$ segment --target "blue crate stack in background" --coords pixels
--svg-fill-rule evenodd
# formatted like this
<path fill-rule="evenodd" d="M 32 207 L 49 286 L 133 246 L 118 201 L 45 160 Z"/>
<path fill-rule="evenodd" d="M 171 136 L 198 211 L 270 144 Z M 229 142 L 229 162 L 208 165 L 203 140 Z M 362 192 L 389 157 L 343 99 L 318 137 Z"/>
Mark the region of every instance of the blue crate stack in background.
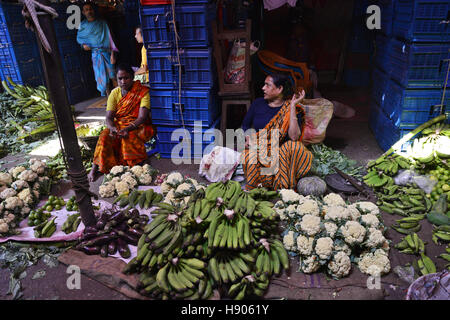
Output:
<path fill-rule="evenodd" d="M 448 114 L 450 110 L 450 81 L 447 81 L 445 99 L 443 96 L 449 62 L 445 60 L 450 58 L 450 26 L 442 21 L 447 20 L 450 9 L 450 2 L 446 0 L 379 0 L 373 2 L 381 7 L 381 31 L 376 36 L 374 55 L 374 64 L 372 72 L 372 87 L 369 125 L 382 149 L 387 150 L 398 140 L 413 129 L 440 114 L 442 104 Z"/>
<path fill-rule="evenodd" d="M 35 34 L 25 28 L 24 21 L 21 13 L 22 4 L 0 2 L 0 79 L 5 80 L 8 76 L 15 82 L 32 86 L 45 85 L 45 78 Z M 93 73 L 90 53 L 84 52 L 76 41 L 77 28 L 72 30 L 67 27 L 66 22 L 69 15 L 65 12 L 69 3 L 53 3 L 52 6 L 60 16 L 54 20 L 54 28 L 62 63 L 67 95 L 70 104 L 74 104 L 97 95 L 95 79 Z"/>
<path fill-rule="evenodd" d="M 157 148 L 162 158 L 189 158 L 198 159 L 202 157 L 203 152 L 208 152 L 213 147 L 214 137 L 211 129 L 218 128 L 220 121 L 220 111 L 215 97 L 216 87 L 216 76 L 214 69 L 211 41 L 211 23 L 216 14 L 216 7 L 207 0 L 177 0 L 173 8 L 172 4 L 156 5 L 140 5 L 140 17 L 145 47 L 147 51 L 152 121 L 157 129 Z M 189 132 L 191 141 L 184 146 L 190 148 L 190 157 L 186 148 L 180 152 L 180 142 L 186 138 L 185 132 Z M 176 39 L 173 20 L 175 21 L 176 31 L 178 35 L 178 47 Z M 176 17 L 173 17 L 173 9 Z"/>

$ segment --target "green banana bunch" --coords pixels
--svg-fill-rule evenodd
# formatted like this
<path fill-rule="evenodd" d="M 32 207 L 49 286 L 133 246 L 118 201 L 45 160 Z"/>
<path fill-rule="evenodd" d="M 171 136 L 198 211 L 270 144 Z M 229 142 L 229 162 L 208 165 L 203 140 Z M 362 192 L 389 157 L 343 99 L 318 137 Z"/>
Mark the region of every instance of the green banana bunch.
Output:
<path fill-rule="evenodd" d="M 218 252 L 208 260 L 208 272 L 211 278 L 219 284 L 234 283 L 241 279 L 251 271 L 246 261 L 239 253 L 228 251 L 223 252 Z"/>
<path fill-rule="evenodd" d="M 434 228 L 432 233 L 432 237 L 434 237 L 437 241 L 433 241 L 437 244 L 438 240 L 439 241 L 450 242 L 450 225 L 442 225 Z"/>
<path fill-rule="evenodd" d="M 418 259 L 417 263 L 420 271 L 422 275 L 424 275 L 437 272 L 436 271 L 436 267 L 432 260 L 422 252 L 420 254 L 421 257 Z"/>
<path fill-rule="evenodd" d="M 266 273 L 269 277 L 273 274 L 279 275 L 281 272 L 281 268 L 288 269 L 289 267 L 289 260 L 287 252 L 282 243 L 278 240 L 271 240 L 261 239 L 261 245 L 257 250 L 258 255 L 256 259 L 256 273 L 259 274 Z"/>
<path fill-rule="evenodd" d="M 263 187 L 259 188 L 256 188 L 249 191 L 249 194 L 253 199 L 258 200 L 265 200 L 269 201 L 277 197 L 278 196 L 278 192 L 276 191 L 270 191 Z"/>
<path fill-rule="evenodd" d="M 66 220 L 63 224 L 62 227 L 62 231 L 67 234 L 74 232 L 78 229 L 78 227 L 81 222 L 81 217 L 79 213 L 75 214 L 73 214 L 68 216 Z"/>
<path fill-rule="evenodd" d="M 136 190 L 131 191 L 129 194 L 122 194 L 118 196 L 114 199 L 113 204 L 119 203 L 119 207 L 128 207 L 135 208 L 138 204 L 141 209 L 148 209 L 153 205 L 163 200 L 163 195 L 154 191 L 154 190 L 150 188 L 144 191 Z"/>
<path fill-rule="evenodd" d="M 231 285 L 228 291 L 228 295 L 236 300 L 243 300 L 246 296 L 254 294 L 255 295 L 261 297 L 263 296 L 269 284 L 269 278 L 264 274 L 258 275 L 253 273 L 243 278 L 240 282 Z"/>

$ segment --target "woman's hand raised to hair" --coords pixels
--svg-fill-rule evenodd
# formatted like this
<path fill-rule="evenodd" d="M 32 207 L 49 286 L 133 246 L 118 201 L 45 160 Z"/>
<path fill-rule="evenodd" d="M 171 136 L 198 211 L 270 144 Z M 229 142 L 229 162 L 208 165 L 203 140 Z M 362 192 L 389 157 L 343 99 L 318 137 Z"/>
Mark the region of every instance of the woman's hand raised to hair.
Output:
<path fill-rule="evenodd" d="M 291 101 L 291 105 L 293 104 L 294 106 L 301 102 L 304 98 L 305 96 L 305 92 L 302 88 L 302 91 L 299 93 L 295 93 L 292 98 Z"/>

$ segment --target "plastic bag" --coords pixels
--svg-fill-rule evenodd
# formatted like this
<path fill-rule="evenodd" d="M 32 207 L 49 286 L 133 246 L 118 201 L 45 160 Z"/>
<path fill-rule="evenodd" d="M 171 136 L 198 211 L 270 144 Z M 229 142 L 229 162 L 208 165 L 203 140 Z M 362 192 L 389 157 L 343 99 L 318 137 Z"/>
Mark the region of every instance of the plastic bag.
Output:
<path fill-rule="evenodd" d="M 246 42 L 236 40 L 233 45 L 228 60 L 224 74 L 225 80 L 227 83 L 231 83 L 236 84 L 243 83 L 245 78 L 245 56 Z M 256 41 L 250 44 L 250 55 L 254 54 L 259 48 L 259 41 Z"/>
<path fill-rule="evenodd" d="M 414 184 L 421 189 L 426 193 L 431 193 L 434 187 L 437 183 L 437 181 L 432 179 L 429 175 L 419 175 L 412 170 L 401 170 L 394 178 L 394 183 L 397 185 L 403 185 Z"/>
<path fill-rule="evenodd" d="M 440 271 L 442 272 L 424 275 L 413 282 L 408 289 L 406 297 L 406 300 L 449 300 L 450 280 L 450 272 L 446 270 Z"/>
<path fill-rule="evenodd" d="M 208 181 L 212 182 L 216 182 L 220 181 L 224 182 L 228 181 L 232 177 L 234 172 L 240 163 L 240 159 L 241 153 L 235 151 L 229 148 L 219 146 L 215 146 L 209 154 L 204 155 L 201 161 L 199 169 L 199 175 L 204 176 Z"/>
<path fill-rule="evenodd" d="M 305 110 L 305 126 L 303 140 L 302 142 L 306 145 L 307 144 L 313 144 L 322 142 L 325 139 L 327 127 L 333 115 L 333 106 L 332 102 L 323 98 L 318 98 L 316 99 L 304 99 L 302 103 Z"/>

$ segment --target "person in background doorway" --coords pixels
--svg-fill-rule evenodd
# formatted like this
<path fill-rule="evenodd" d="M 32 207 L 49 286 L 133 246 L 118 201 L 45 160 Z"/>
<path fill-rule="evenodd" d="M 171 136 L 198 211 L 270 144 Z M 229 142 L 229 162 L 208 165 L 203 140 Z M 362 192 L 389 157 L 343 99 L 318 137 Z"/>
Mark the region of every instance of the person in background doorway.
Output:
<path fill-rule="evenodd" d="M 298 180 L 309 172 L 312 164 L 313 155 L 302 143 L 305 121 L 305 112 L 300 103 L 305 95 L 304 90 L 294 94 L 292 85 L 288 77 L 283 74 L 273 74 L 266 77 L 263 89 L 264 97 L 256 99 L 252 104 L 244 119 L 242 127 L 243 131 L 252 128 L 257 132 L 246 137 L 246 146 L 242 154 L 242 162 L 245 177 L 247 181 L 246 190 L 250 190 L 262 186 L 270 190 L 289 189 L 296 187 Z M 278 156 L 278 163 L 266 161 L 263 164 L 261 160 L 267 157 L 274 159 Z M 276 165 L 272 173 L 262 172 L 272 165 Z M 256 142 L 260 151 L 254 150 Z M 277 141 L 279 145 L 272 145 L 272 141 Z M 278 134 L 278 140 L 276 140 L 276 134 Z M 265 139 L 267 146 L 263 144 Z"/>
<path fill-rule="evenodd" d="M 138 81 L 134 81 L 134 72 L 131 66 L 127 64 L 120 64 L 117 68 L 117 77 L 118 87 L 113 89 L 108 98 L 106 114 L 106 124 L 107 128 L 102 131 L 95 149 L 92 169 L 88 176 L 90 182 L 94 181 L 103 174 L 109 173 L 112 167 L 119 165 L 133 166 L 144 162 L 147 158 L 145 144 L 155 135 L 156 131 L 151 122 L 149 88 L 143 85 Z"/>
<path fill-rule="evenodd" d="M 115 45 L 109 28 L 106 22 L 103 20 L 96 18 L 93 4 L 89 3 L 84 3 L 82 6 L 82 12 L 85 18 L 80 24 L 77 34 L 77 42 L 81 45 L 84 50 L 92 52 L 92 59 L 94 72 L 97 85 L 97 89 L 101 94 L 101 96 L 107 96 L 111 91 L 111 89 L 117 86 L 115 79 L 114 65 L 116 62 L 116 53 L 118 50 Z"/>
<path fill-rule="evenodd" d="M 135 69 L 135 76 L 134 80 L 139 80 L 141 83 L 146 84 L 149 82 L 149 75 L 147 61 L 147 49 L 146 51 L 145 46 L 143 43 L 142 29 L 139 25 L 136 29 L 135 33 L 135 37 L 138 43 L 143 44 L 142 46 L 141 53 L 141 64 L 139 68 L 132 68 Z"/>

